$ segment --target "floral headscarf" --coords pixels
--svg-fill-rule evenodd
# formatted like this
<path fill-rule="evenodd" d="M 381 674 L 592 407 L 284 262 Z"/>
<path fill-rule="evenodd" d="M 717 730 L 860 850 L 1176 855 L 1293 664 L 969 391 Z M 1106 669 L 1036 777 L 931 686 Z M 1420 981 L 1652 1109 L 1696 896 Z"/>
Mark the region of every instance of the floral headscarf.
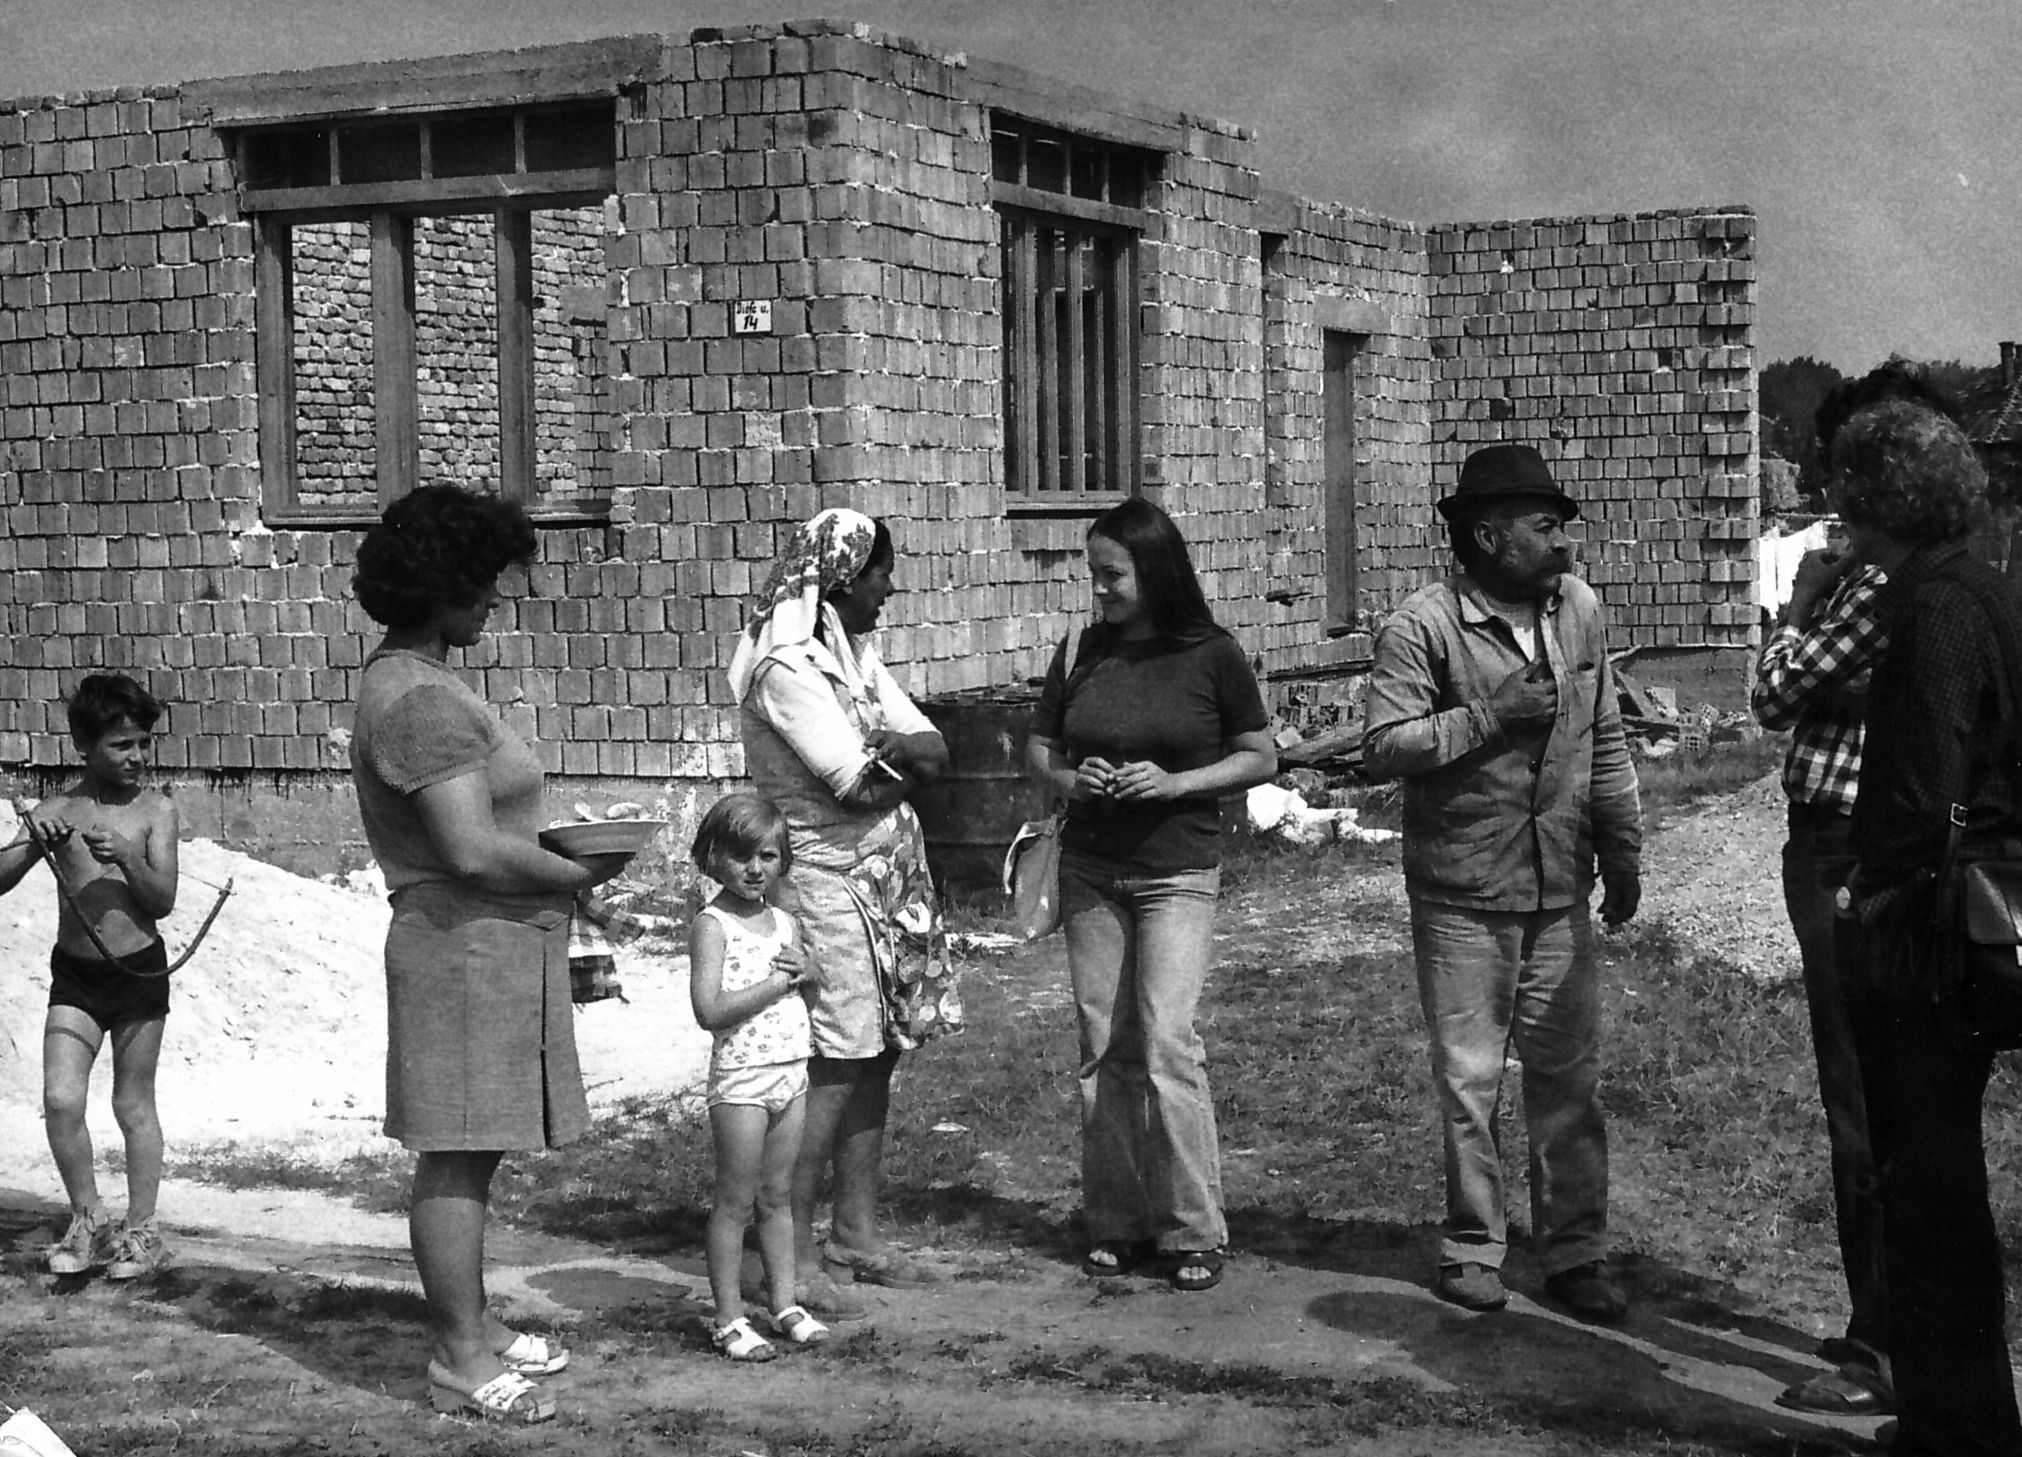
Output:
<path fill-rule="evenodd" d="M 828 508 L 798 527 L 773 565 L 764 585 L 752 598 L 753 614 L 738 642 L 728 674 L 736 701 L 743 702 L 761 664 L 777 650 L 811 641 L 820 624 L 846 674 L 854 673 L 855 665 L 844 630 L 825 594 L 856 580 L 871 559 L 877 527 L 871 518 L 848 508 Z"/>

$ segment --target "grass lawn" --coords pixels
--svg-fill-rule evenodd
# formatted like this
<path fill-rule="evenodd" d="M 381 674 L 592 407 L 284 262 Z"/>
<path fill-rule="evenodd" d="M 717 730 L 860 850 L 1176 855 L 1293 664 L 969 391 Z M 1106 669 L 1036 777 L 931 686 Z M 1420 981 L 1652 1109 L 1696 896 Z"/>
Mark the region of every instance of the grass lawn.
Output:
<path fill-rule="evenodd" d="M 1219 962 L 1201 1013 L 1218 1103 L 1233 1246 L 1244 1256 L 1315 1261 L 1342 1242 L 1402 1249 L 1412 1278 L 1428 1276 L 1442 1200 L 1439 1147 L 1394 847 L 1277 848 L 1242 844 L 1230 864 L 1219 927 Z M 1769 1316 L 1823 1335 L 1845 1320 L 1822 1115 L 1818 1109 L 1804 998 L 1797 980 L 1752 980 L 1651 913 L 1603 942 L 1614 1233 L 1633 1294 L 1705 1299 L 1708 1311 Z M 1074 1031 L 1063 949 L 1057 939 L 976 962 L 965 983 L 970 1030 L 905 1059 L 887 1148 L 888 1212 L 901 1232 L 922 1243 L 992 1251 L 1017 1265 L 1078 1256 L 1078 1144 L 1073 1086 Z M 710 1145 L 689 1104 L 629 1104 L 568 1151 L 507 1162 L 497 1185 L 496 1214 L 529 1227 L 646 1252 L 700 1249 L 710 1190 Z M 325 1171 L 290 1164 L 209 1162 L 182 1171 L 227 1182 L 312 1185 L 344 1190 L 378 1208 L 404 1206 L 407 1161 L 396 1152 Z M 1688 812 L 1699 798 L 1757 780 L 1781 753 L 1773 739 L 1644 772 L 1652 823 Z M 2022 1248 L 2022 1196 L 2003 1172 L 2022 1165 L 2022 1120 L 2012 1073 L 1999 1069 L 1988 1102 L 1987 1132 L 1997 1220 L 2008 1249 Z M 1513 1214 L 1525 1223 L 1523 1121 L 1506 1106 L 1503 1135 Z M 1364 818 L 1382 822 L 1380 795 Z"/>

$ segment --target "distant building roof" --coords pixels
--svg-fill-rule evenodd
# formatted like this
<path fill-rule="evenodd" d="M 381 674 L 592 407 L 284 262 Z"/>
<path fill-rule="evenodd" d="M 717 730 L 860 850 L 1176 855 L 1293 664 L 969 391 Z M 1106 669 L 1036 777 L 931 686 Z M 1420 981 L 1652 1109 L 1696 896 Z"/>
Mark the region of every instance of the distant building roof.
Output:
<path fill-rule="evenodd" d="M 1967 433 L 1976 445 L 2005 450 L 2022 450 L 2022 378 L 2018 378 L 2017 342 L 2004 340 L 2000 345 L 2000 364 L 1997 370 L 1987 372 L 1979 385 L 1968 391 L 1961 401 L 1961 410 Z"/>

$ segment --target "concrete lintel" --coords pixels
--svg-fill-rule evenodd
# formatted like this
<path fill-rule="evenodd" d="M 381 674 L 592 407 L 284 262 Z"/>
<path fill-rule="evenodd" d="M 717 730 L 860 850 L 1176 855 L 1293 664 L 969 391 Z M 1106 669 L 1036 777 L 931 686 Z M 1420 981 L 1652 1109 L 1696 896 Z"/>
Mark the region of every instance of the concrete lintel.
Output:
<path fill-rule="evenodd" d="M 965 70 L 973 85 L 973 99 L 984 106 L 1067 131 L 1149 151 L 1169 152 L 1183 149 L 1189 131 L 1200 129 L 1202 121 L 1181 112 L 1046 77 L 1016 66 L 970 57 Z"/>
<path fill-rule="evenodd" d="M 1298 231 L 1299 214 L 1305 203 L 1294 194 L 1277 189 L 1265 188 L 1259 192 L 1254 214 L 1254 225 L 1260 233 L 1288 236 Z"/>
<path fill-rule="evenodd" d="M 506 51 L 357 64 L 190 82 L 181 91 L 186 104 L 213 126 L 245 126 L 357 115 L 385 115 L 457 108 L 521 105 L 606 95 L 661 74 L 667 41 L 659 35 L 640 35 Z"/>
<path fill-rule="evenodd" d="M 1388 335 L 1396 332 L 1390 313 L 1370 301 L 1337 297 L 1322 297 L 1314 299 L 1315 319 L 1322 328 L 1350 334 L 1367 335 Z"/>

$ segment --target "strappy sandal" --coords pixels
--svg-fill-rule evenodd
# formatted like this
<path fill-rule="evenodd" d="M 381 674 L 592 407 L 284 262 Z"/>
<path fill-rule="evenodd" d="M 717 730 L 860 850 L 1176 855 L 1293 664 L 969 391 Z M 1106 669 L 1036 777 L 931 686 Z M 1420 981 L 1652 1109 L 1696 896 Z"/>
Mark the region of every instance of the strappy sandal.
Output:
<path fill-rule="evenodd" d="M 527 1427 L 552 1420 L 556 1414 L 555 1402 L 541 1397 L 539 1386 L 516 1372 L 506 1371 L 473 1388 L 464 1386 L 453 1372 L 431 1359 L 428 1369 L 431 1405 L 437 1413 L 470 1417 Z"/>
<path fill-rule="evenodd" d="M 1220 1283 L 1227 1258 L 1225 1249 L 1173 1252 L 1171 1283 L 1174 1290 L 1186 1292 L 1204 1291 L 1213 1288 Z M 1205 1272 L 1201 1274 L 1189 1273 L 1195 1271 Z"/>
<path fill-rule="evenodd" d="M 507 1370 L 523 1376 L 542 1376 L 556 1374 L 569 1366 L 570 1354 L 567 1349 L 550 1344 L 543 1335 L 519 1332 L 508 1346 L 496 1353 Z"/>
<path fill-rule="evenodd" d="M 1089 1248 L 1081 1264 L 1082 1273 L 1094 1277 L 1118 1277 L 1129 1274 L 1155 1257 L 1157 1245 L 1151 1240 L 1124 1241 L 1120 1240 L 1097 1241 Z"/>
<path fill-rule="evenodd" d="M 793 1305 L 776 1312 L 771 1317 L 771 1323 L 776 1334 L 793 1345 L 806 1346 L 818 1345 L 830 1340 L 831 1330 L 801 1305 Z"/>
<path fill-rule="evenodd" d="M 746 1317 L 738 1317 L 727 1324 L 712 1331 L 710 1339 L 715 1350 L 732 1361 L 743 1363 L 762 1363 L 775 1359 L 779 1353 L 777 1347 L 760 1335 Z"/>

